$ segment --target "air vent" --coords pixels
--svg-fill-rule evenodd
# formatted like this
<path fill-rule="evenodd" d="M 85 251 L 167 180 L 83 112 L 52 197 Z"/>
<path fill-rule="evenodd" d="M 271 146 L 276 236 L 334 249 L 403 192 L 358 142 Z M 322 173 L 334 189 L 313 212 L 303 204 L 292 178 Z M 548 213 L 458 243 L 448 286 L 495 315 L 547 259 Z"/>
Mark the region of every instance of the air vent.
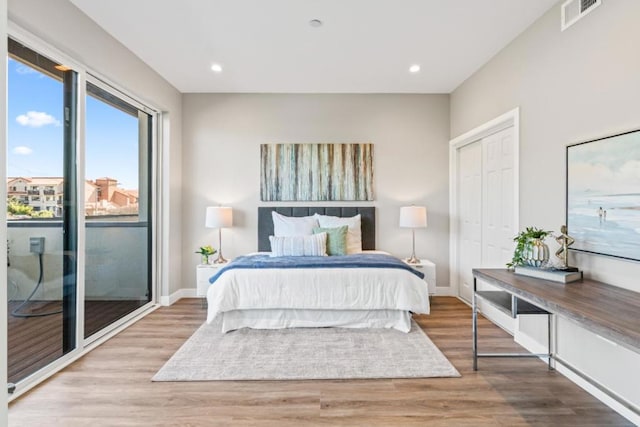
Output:
<path fill-rule="evenodd" d="M 567 0 L 561 7 L 561 31 L 565 30 L 602 4 L 602 0 Z"/>

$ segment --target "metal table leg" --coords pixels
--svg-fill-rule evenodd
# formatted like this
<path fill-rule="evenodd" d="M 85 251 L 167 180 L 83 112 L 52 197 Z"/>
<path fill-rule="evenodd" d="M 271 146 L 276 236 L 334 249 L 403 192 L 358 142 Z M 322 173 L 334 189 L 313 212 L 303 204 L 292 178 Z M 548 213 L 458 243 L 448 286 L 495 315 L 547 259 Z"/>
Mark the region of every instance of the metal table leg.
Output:
<path fill-rule="evenodd" d="M 476 279 L 474 276 L 473 283 L 472 306 L 472 324 L 473 346 L 473 370 L 477 371 L 478 368 L 477 363 L 478 359 L 477 338 L 477 310 L 476 287 Z"/>

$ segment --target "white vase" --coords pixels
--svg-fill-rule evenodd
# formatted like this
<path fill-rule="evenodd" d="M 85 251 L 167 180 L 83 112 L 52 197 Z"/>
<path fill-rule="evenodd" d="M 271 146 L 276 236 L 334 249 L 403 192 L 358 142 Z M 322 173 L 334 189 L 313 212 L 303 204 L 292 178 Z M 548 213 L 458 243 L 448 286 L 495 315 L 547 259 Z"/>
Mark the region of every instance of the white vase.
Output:
<path fill-rule="evenodd" d="M 549 250 L 548 246 L 544 243 L 543 239 L 533 239 L 525 245 L 524 258 L 526 264 L 533 267 L 542 267 L 548 263 L 549 257 Z"/>

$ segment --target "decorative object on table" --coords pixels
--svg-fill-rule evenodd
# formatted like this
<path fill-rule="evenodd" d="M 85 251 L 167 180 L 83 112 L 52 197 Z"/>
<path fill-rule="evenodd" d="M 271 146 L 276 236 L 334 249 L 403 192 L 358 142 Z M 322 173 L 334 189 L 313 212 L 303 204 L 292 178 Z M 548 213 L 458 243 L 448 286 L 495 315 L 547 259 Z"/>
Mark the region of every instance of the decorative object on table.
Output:
<path fill-rule="evenodd" d="M 507 264 L 507 267 L 512 269 L 518 266 L 527 265 L 533 267 L 541 267 L 547 264 L 549 257 L 549 247 L 544 243 L 544 239 L 553 232 L 532 227 L 528 227 L 522 231 L 513 239 L 516 244 L 513 257 L 511 262 Z"/>
<path fill-rule="evenodd" d="M 201 254 L 201 264 L 208 265 L 209 263 L 209 257 L 217 252 L 216 251 L 211 245 L 207 245 L 205 246 L 201 246 L 198 251 L 194 252 L 200 254 Z"/>
<path fill-rule="evenodd" d="M 218 256 L 214 263 L 219 264 L 225 263 L 228 261 L 222 256 L 221 229 L 232 227 L 233 219 L 232 207 L 207 207 L 206 212 L 205 227 L 210 228 L 217 228 L 219 232 L 219 243 Z"/>
<path fill-rule="evenodd" d="M 399 226 L 405 228 L 412 228 L 412 256 L 406 260 L 407 263 L 412 264 L 420 264 L 420 259 L 416 257 L 415 250 L 415 228 L 427 228 L 427 211 L 425 206 L 410 206 L 408 207 L 401 207 L 400 214 Z"/>
<path fill-rule="evenodd" d="M 561 234 L 555 238 L 560 246 L 558 250 L 556 251 L 555 256 L 560 259 L 561 264 L 554 269 L 559 270 L 570 272 L 575 272 L 579 270 L 575 267 L 568 266 L 568 249 L 576 240 L 568 235 L 567 226 L 562 224 L 561 229 Z"/>
<path fill-rule="evenodd" d="M 568 271 L 551 267 L 547 268 L 542 268 L 526 266 L 516 266 L 514 270 L 515 274 L 532 277 L 563 283 L 568 283 L 584 279 L 582 271 Z"/>
<path fill-rule="evenodd" d="M 324 143 L 320 144 L 261 144 L 261 201 L 328 201 L 349 200 L 374 201 L 373 186 L 373 143 L 357 143 L 343 144 Z"/>
<path fill-rule="evenodd" d="M 570 249 L 591 253 L 611 256 L 640 261 L 640 183 L 640 176 L 637 172 L 640 161 L 640 130 L 625 133 L 567 146 L 567 220 L 566 224 L 576 242 Z"/>

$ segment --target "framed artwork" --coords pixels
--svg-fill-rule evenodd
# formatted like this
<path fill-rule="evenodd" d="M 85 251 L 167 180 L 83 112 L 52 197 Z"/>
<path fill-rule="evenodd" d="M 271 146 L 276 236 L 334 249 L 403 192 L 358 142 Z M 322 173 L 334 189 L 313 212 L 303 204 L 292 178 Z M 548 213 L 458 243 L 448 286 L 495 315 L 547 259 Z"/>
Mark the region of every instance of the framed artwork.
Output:
<path fill-rule="evenodd" d="M 568 232 L 576 241 L 570 249 L 640 261 L 640 129 L 599 139 L 567 146 L 567 190 L 566 211 Z"/>
<path fill-rule="evenodd" d="M 334 144 L 330 143 L 321 144 L 261 144 L 261 201 L 374 201 L 373 186 L 373 144 L 367 143 Z"/>

